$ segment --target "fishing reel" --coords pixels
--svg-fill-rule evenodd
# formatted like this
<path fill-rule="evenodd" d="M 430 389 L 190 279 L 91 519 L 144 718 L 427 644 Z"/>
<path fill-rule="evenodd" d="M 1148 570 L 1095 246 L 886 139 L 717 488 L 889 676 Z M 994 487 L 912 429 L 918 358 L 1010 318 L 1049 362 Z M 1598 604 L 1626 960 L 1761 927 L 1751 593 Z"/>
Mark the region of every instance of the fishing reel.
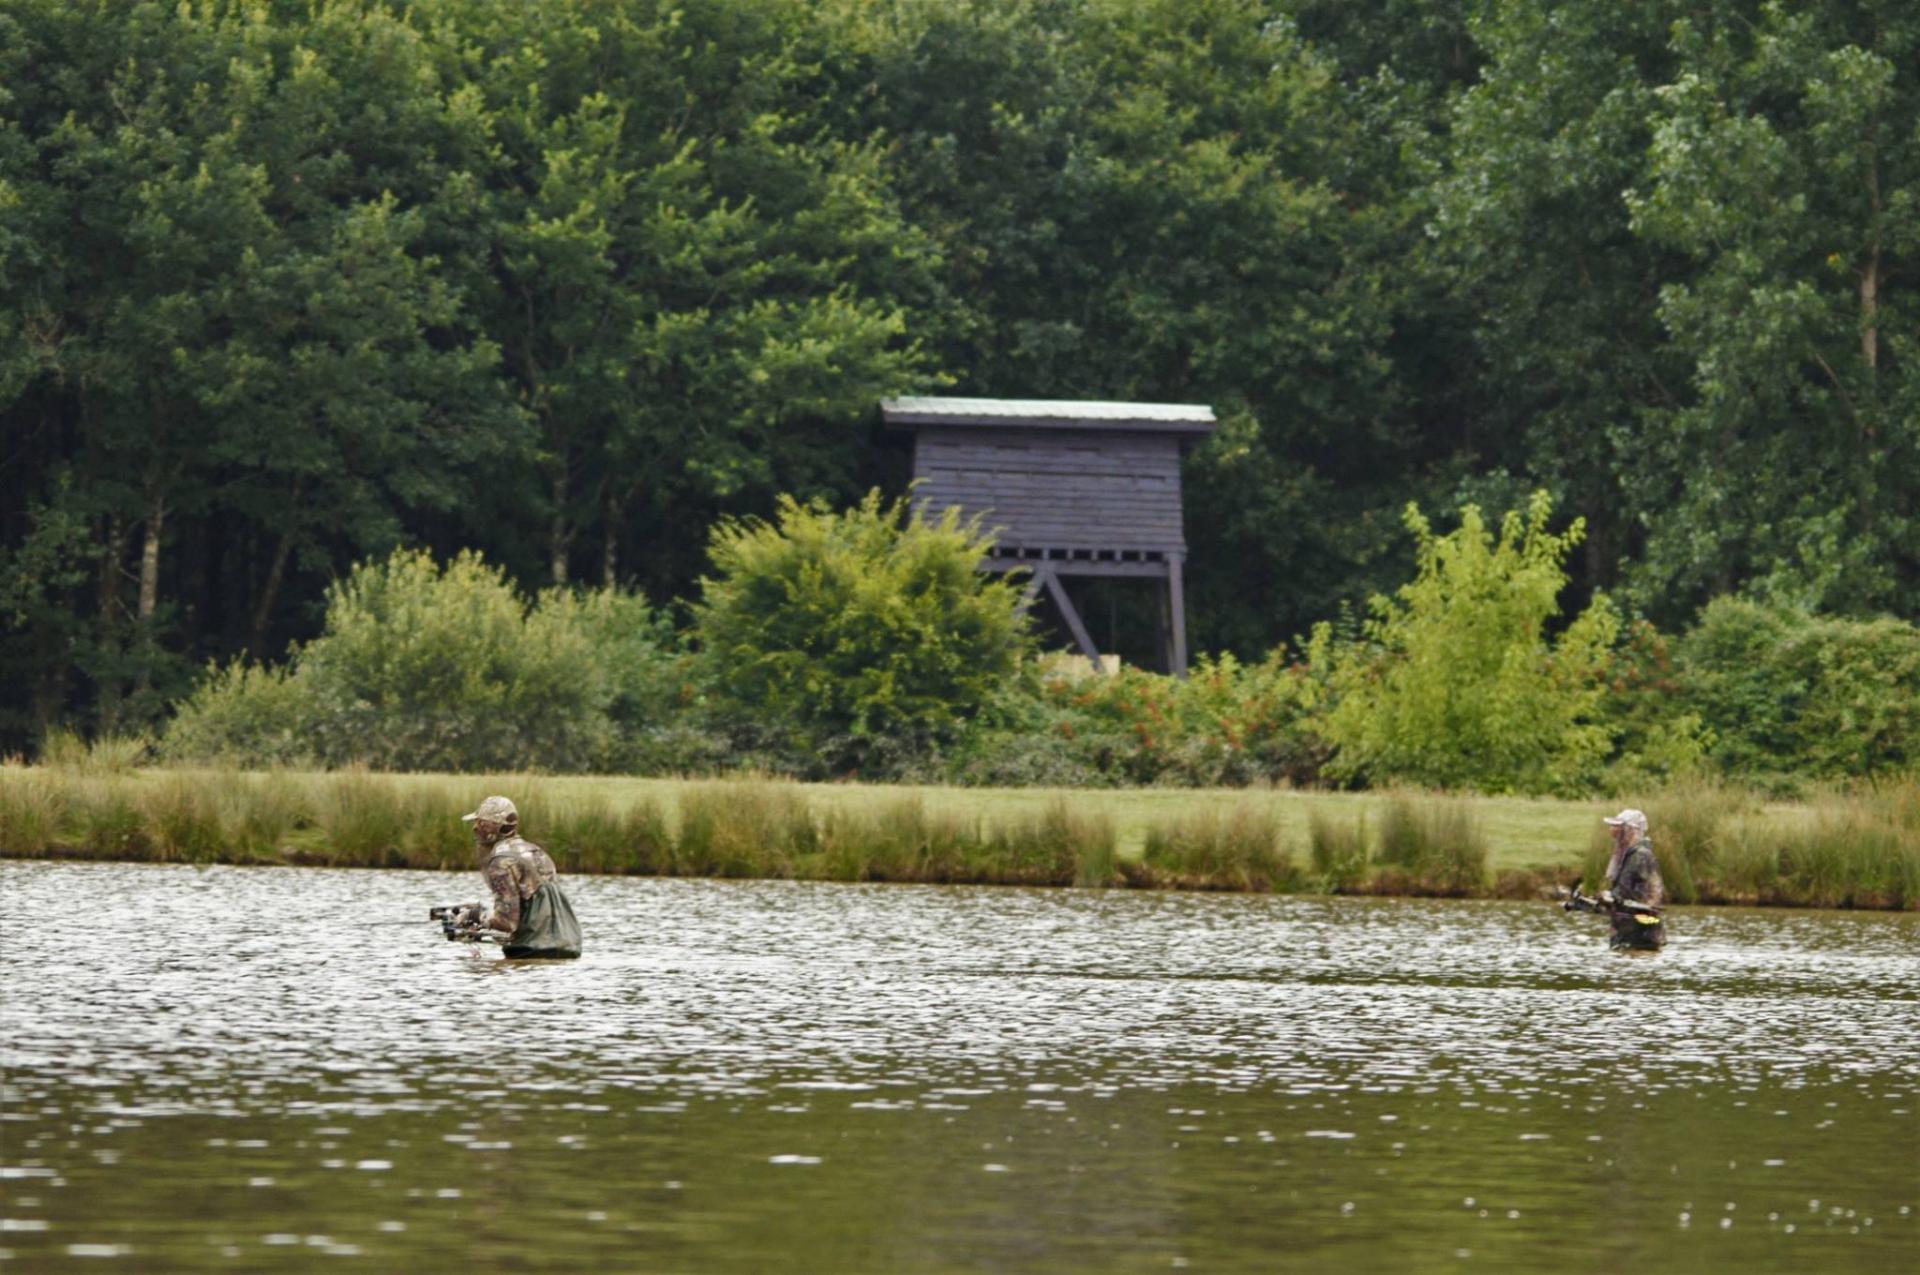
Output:
<path fill-rule="evenodd" d="M 432 906 L 429 910 L 429 919 L 440 922 L 446 939 L 450 941 L 460 940 L 477 941 L 481 936 L 472 932 L 472 927 L 478 923 L 485 913 L 484 905 L 477 903 Z"/>

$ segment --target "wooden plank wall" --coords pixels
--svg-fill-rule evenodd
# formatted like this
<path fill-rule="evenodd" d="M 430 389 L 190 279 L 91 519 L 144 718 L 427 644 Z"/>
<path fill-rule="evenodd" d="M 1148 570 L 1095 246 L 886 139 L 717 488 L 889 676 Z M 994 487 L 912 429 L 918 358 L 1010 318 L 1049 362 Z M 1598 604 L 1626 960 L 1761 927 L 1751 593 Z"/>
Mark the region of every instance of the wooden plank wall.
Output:
<path fill-rule="evenodd" d="M 1173 435 L 1114 431 L 922 427 L 916 434 L 915 477 L 923 481 L 916 494 L 934 513 L 956 504 L 967 514 L 982 513 L 985 524 L 1001 528 L 1000 543 L 1005 548 L 1040 547 L 1185 551 L 1181 510 L 1179 438 Z"/>

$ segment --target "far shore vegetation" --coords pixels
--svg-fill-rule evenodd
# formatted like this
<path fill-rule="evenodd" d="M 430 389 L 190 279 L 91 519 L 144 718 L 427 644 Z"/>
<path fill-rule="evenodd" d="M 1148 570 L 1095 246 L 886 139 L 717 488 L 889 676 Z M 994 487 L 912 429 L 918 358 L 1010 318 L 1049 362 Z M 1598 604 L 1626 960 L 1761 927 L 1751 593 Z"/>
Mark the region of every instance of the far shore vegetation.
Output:
<path fill-rule="evenodd" d="M 1412 789 L 1354 793 L 1278 790 L 1129 789 L 1108 791 L 805 783 L 762 777 L 698 780 L 587 776 L 471 775 L 135 768 L 99 747 L 35 766 L 0 765 L 0 857 L 465 870 L 474 854 L 460 814 L 489 792 L 514 796 L 527 834 L 553 852 L 565 871 L 608 874 L 1547 899 L 1576 880 L 1595 888 L 1606 857 L 1601 801 L 1455 795 Z M 1754 791 L 1709 784 L 1674 786 L 1645 797 L 1672 902 L 1895 909 L 1920 907 L 1920 784 L 1831 792 L 1793 803 L 1769 802 Z"/>

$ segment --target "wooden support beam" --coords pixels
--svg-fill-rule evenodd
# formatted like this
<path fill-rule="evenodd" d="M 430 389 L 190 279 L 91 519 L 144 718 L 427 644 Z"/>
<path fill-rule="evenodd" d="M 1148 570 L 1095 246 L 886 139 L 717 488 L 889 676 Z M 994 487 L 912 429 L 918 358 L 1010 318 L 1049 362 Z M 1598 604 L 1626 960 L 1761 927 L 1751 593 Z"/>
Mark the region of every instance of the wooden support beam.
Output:
<path fill-rule="evenodd" d="M 1168 573 L 1165 561 L 1114 561 L 1056 560 L 1045 565 L 1064 577 L 1101 577 L 1140 578 L 1163 581 Z M 1003 571 L 1035 567 L 1035 560 L 1023 560 L 996 555 L 982 561 L 982 570 Z"/>
<path fill-rule="evenodd" d="M 1168 592 L 1171 615 L 1173 652 L 1172 671 L 1176 677 L 1185 678 L 1187 669 L 1187 638 L 1184 613 L 1183 554 L 1174 553 L 1168 556 Z"/>
<path fill-rule="evenodd" d="M 1029 609 L 1045 584 L 1045 575 L 1049 569 L 1042 567 L 1033 572 L 1023 588 L 1020 605 L 1023 610 Z"/>
<path fill-rule="evenodd" d="M 1089 633 L 1056 574 L 1052 570 L 1047 570 L 1044 583 L 1080 649 L 1098 672 L 1101 668 L 1098 649 L 1094 646 Z"/>

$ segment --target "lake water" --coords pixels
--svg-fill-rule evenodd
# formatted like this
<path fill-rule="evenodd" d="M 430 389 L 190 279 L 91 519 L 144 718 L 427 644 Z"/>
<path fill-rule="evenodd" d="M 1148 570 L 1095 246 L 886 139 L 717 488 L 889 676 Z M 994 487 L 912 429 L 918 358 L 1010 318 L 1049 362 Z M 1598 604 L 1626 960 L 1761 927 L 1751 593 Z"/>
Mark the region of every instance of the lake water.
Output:
<path fill-rule="evenodd" d="M 1920 916 L 1717 910 L 1677 911 L 1669 949 L 1653 957 L 1608 954 L 1601 922 L 1543 905 L 567 877 L 588 948 L 577 963 L 523 963 L 441 939 L 426 906 L 475 896 L 478 874 L 0 862 L 1 1270 L 1144 1271 L 1891 1271 L 1920 1269 Z"/>

